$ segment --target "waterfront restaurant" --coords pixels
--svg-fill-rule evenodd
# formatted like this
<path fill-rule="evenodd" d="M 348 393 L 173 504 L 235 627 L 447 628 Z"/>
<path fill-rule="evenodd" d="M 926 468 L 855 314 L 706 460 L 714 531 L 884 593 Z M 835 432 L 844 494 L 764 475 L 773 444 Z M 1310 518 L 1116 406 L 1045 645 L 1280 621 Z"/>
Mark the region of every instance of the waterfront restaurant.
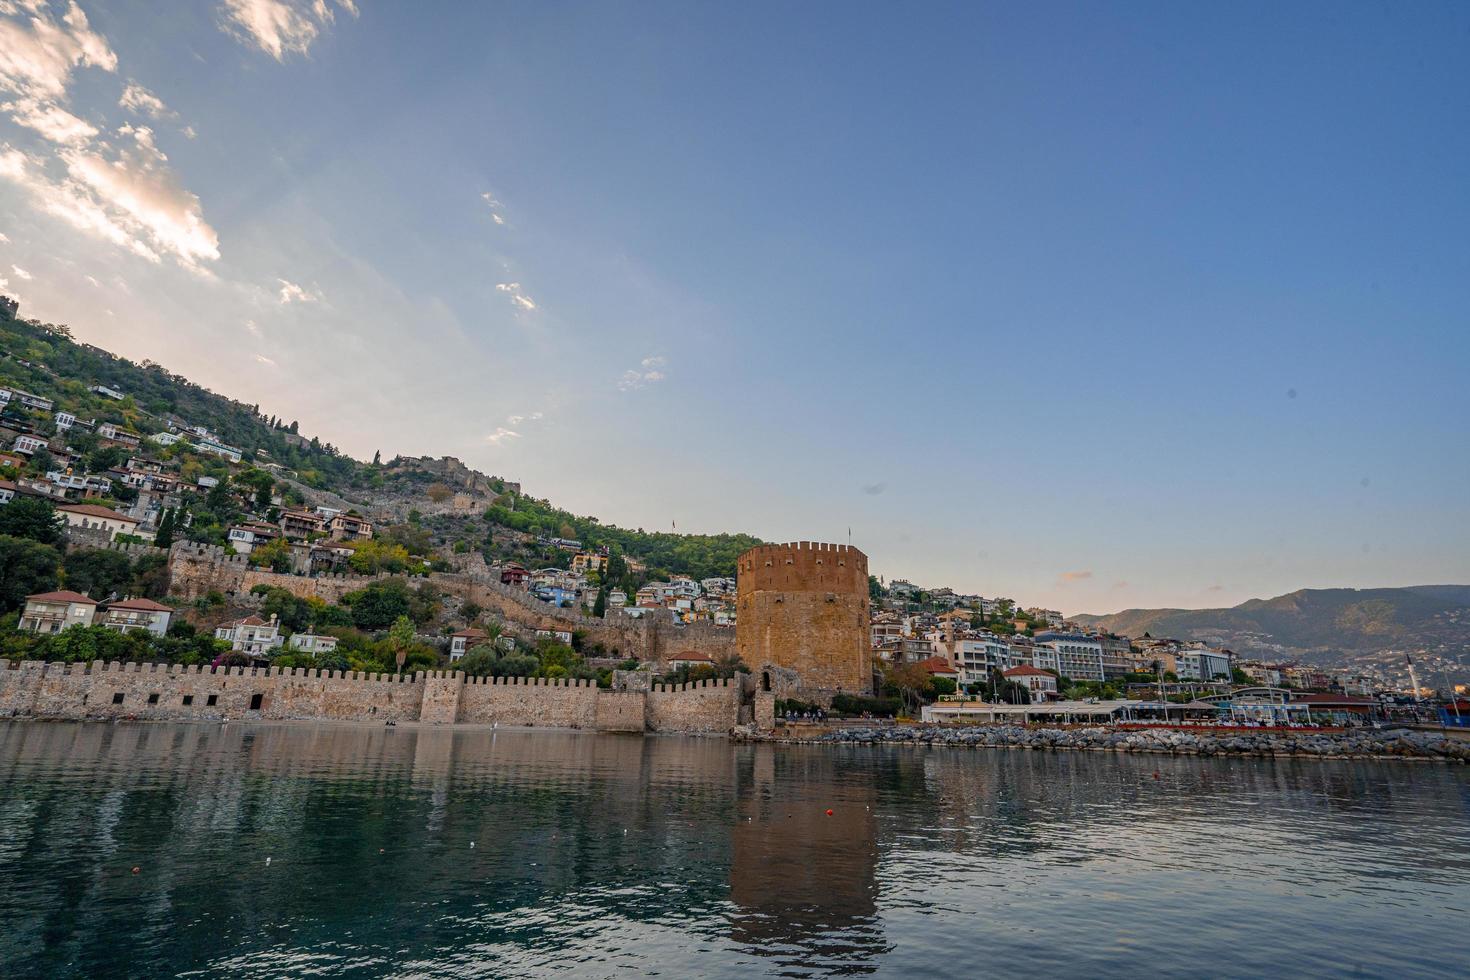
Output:
<path fill-rule="evenodd" d="M 1113 724 L 1117 723 L 1180 720 L 1187 717 L 1214 716 L 1217 709 L 1213 705 L 1127 700 L 1080 700 L 1047 702 L 1021 705 L 993 704 L 971 699 L 943 699 L 922 709 L 922 721 L 927 722 L 1007 723 L 1022 724 L 1032 722 Z"/>

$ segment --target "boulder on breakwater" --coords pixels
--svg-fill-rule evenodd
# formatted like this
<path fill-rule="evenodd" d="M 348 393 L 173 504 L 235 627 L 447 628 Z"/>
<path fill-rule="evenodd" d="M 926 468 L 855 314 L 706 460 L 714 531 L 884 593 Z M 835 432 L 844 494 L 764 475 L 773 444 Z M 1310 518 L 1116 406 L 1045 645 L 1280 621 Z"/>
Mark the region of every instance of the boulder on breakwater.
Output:
<path fill-rule="evenodd" d="M 1451 738 L 1439 733 L 1404 729 L 1359 729 L 1337 732 L 1291 731 L 1193 732 L 1179 729 L 1045 728 L 1014 726 L 954 726 L 894 724 L 835 729 L 810 737 L 738 734 L 763 740 L 825 744 L 896 744 L 1037 749 L 1066 749 L 1210 756 L 1250 756 L 1428 760 L 1463 763 L 1470 762 L 1470 741 Z"/>

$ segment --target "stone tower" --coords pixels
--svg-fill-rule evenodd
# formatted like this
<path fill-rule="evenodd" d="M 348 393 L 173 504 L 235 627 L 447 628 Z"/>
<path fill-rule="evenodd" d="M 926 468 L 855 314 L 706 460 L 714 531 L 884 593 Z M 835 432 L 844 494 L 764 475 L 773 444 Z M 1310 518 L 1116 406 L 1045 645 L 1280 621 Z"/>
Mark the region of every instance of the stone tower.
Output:
<path fill-rule="evenodd" d="M 767 663 L 797 671 L 801 686 L 807 690 L 867 694 L 871 691 L 873 665 L 870 639 L 868 569 L 866 555 L 849 545 L 800 542 L 756 547 L 739 556 L 737 570 L 737 648 L 742 660 L 755 672 Z"/>

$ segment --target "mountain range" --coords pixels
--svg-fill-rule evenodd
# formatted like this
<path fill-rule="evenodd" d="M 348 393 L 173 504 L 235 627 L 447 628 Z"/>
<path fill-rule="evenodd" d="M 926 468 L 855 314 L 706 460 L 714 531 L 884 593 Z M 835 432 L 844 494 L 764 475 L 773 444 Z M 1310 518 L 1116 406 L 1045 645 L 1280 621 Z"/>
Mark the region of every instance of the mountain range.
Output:
<path fill-rule="evenodd" d="M 1470 585 L 1427 585 L 1392 588 L 1356 589 L 1305 589 L 1268 599 L 1252 599 L 1230 608 L 1200 609 L 1130 609 L 1107 615 L 1075 615 L 1071 620 L 1125 635 L 1200 639 L 1219 643 L 1242 655 L 1299 659 L 1330 666 L 1361 664 L 1402 665 L 1405 652 L 1452 670 L 1470 664 Z"/>

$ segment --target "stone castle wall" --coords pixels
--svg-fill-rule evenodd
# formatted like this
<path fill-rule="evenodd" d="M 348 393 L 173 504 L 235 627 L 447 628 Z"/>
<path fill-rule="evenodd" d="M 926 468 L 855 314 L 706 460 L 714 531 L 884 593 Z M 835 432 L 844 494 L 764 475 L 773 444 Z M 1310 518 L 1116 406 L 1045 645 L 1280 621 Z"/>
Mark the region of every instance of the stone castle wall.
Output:
<path fill-rule="evenodd" d="M 425 581 L 444 592 L 478 604 L 498 618 L 526 629 L 563 629 L 582 633 L 587 643 L 599 645 L 611 655 L 661 663 L 686 652 L 701 653 L 718 660 L 735 654 L 735 630 L 710 623 L 679 625 L 662 618 L 594 618 L 573 610 L 553 607 L 484 573 L 431 573 Z M 170 595 L 192 601 L 215 591 L 225 595 L 244 595 L 257 585 L 284 589 L 302 598 L 315 597 L 339 604 L 342 597 L 386 576 L 337 574 L 308 577 L 250 567 L 246 558 L 216 546 L 180 542 L 170 550 Z"/>
<path fill-rule="evenodd" d="M 745 682 L 738 679 L 667 687 L 658 684 L 649 692 L 604 690 L 585 680 L 529 678 L 468 678 L 460 672 L 433 671 L 404 676 L 296 668 L 216 668 L 159 664 L 113 663 L 72 664 L 0 660 L 0 716 L 84 720 L 137 719 L 178 721 L 230 719 L 380 721 L 420 721 L 426 724 L 492 724 L 610 731 L 712 733 L 729 731 L 740 719 Z"/>
<path fill-rule="evenodd" d="M 869 622 L 868 565 L 866 555 L 851 546 L 803 542 L 755 547 L 741 555 L 737 563 L 737 648 L 743 661 L 755 671 L 768 664 L 796 671 L 805 687 L 814 691 L 867 693 L 871 689 L 873 668 Z"/>

